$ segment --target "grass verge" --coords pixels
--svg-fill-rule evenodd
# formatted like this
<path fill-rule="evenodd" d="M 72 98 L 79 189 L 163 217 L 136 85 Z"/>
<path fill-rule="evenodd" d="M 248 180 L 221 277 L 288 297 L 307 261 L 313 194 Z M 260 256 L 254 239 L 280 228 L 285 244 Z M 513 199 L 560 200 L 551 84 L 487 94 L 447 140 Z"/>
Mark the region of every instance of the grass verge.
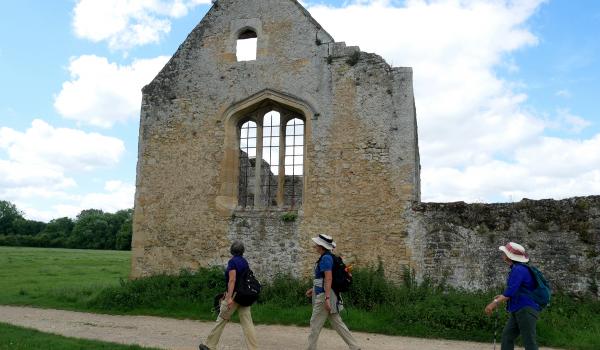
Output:
<path fill-rule="evenodd" d="M 157 276 L 131 281 L 124 278 L 128 270 L 129 256 L 126 252 L 50 250 L 25 248 L 0 248 L 0 304 L 30 305 L 117 314 L 138 314 L 206 320 L 213 320 L 216 316 L 211 312 L 213 296 L 224 290 L 223 272 L 219 269 L 202 269 L 194 273 L 183 272 L 178 276 Z M 363 269 L 354 271 L 354 282 L 351 292 L 344 296 L 347 308 L 341 315 L 352 330 L 397 335 L 491 342 L 494 334 L 494 318 L 484 315 L 483 308 L 499 290 L 475 293 L 434 286 L 427 283 L 416 284 L 408 272 L 405 280 L 409 282 L 399 286 L 385 280 L 381 269 Z M 579 299 L 563 295 L 555 295 L 551 305 L 541 313 L 538 325 L 538 340 L 541 345 L 582 350 L 600 349 L 600 302 L 589 299 Z M 257 323 L 308 326 L 311 310 L 309 300 L 303 296 L 310 283 L 280 275 L 270 284 L 265 286 L 258 304 L 252 308 L 253 318 Z M 499 312 L 497 328 L 499 335 L 507 317 L 506 312 Z M 55 265 L 53 276 L 41 267 L 49 263 Z M 11 267 L 15 267 L 19 274 L 8 281 L 3 278 L 11 274 Z M 84 272 L 78 279 L 63 275 L 74 271 Z M 9 265 L 5 264 L 8 255 L 12 260 Z M 70 266 L 81 263 L 84 267 Z"/>
<path fill-rule="evenodd" d="M 86 308 L 86 300 L 91 298 L 105 287 L 119 285 L 119 280 L 128 278 L 131 252 L 125 251 L 110 251 L 42 248 L 0 247 L 0 304 L 25 305 L 79 310 Z"/>
<path fill-rule="evenodd" d="M 80 350 L 84 349 L 89 350 L 151 350 L 154 348 L 148 348 L 132 345 L 124 345 L 72 338 L 65 337 L 10 325 L 4 323 L 0 323 L 0 350 L 36 350 L 40 349 L 51 350 Z"/>

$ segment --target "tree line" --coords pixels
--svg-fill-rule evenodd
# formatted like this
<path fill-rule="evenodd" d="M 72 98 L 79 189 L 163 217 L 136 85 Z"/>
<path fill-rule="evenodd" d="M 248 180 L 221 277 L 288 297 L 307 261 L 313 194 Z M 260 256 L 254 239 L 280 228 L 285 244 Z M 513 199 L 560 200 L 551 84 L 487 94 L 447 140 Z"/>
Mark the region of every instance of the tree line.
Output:
<path fill-rule="evenodd" d="M 81 211 L 74 220 L 68 217 L 54 219 L 47 223 L 39 221 L 25 219 L 22 212 L 11 202 L 2 200 L 0 204 L 0 246 L 17 246 L 92 249 L 121 250 L 130 250 L 131 246 L 133 209 L 120 210 L 115 213 L 106 213 L 98 209 L 89 209 Z"/>

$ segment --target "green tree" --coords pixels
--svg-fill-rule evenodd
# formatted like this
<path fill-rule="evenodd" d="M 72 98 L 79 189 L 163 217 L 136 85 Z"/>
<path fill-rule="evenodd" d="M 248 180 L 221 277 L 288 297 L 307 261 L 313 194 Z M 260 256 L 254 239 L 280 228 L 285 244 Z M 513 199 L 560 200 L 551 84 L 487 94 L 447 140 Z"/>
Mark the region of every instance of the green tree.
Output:
<path fill-rule="evenodd" d="M 30 236 L 37 236 L 41 232 L 42 232 L 46 225 L 46 223 L 38 221 L 32 220 L 28 220 L 23 218 L 19 218 L 13 221 L 13 232 L 15 235 Z"/>
<path fill-rule="evenodd" d="M 67 239 L 71 236 L 74 225 L 75 225 L 72 219 L 67 217 L 62 218 L 54 219 L 49 222 L 46 226 L 44 230 L 40 235 L 45 237 L 49 247 L 67 247 Z"/>
<path fill-rule="evenodd" d="M 113 231 L 115 235 L 115 245 L 114 249 L 123 250 L 127 250 L 131 249 L 132 223 L 133 209 L 128 209 L 124 210 L 121 210 L 117 212 L 112 216 L 111 220 Z"/>
<path fill-rule="evenodd" d="M 114 249 L 115 236 L 112 231 L 109 221 L 109 216 L 100 210 L 92 209 L 82 211 L 77 217 L 72 233 L 67 242 L 69 248 L 96 249 Z"/>
<path fill-rule="evenodd" d="M 84 218 L 89 215 L 102 215 L 105 213 L 100 209 L 86 209 L 79 212 L 81 213 L 77 215 L 76 220 L 80 220 L 80 219 Z"/>
<path fill-rule="evenodd" d="M 24 220 L 22 212 L 13 204 L 11 202 L 2 200 L 0 203 L 0 234 L 6 235 L 15 234 L 13 226 L 15 220 Z"/>
<path fill-rule="evenodd" d="M 123 222 L 123 223 L 118 232 L 116 238 L 116 250 L 131 250 L 132 230 L 132 217 Z"/>

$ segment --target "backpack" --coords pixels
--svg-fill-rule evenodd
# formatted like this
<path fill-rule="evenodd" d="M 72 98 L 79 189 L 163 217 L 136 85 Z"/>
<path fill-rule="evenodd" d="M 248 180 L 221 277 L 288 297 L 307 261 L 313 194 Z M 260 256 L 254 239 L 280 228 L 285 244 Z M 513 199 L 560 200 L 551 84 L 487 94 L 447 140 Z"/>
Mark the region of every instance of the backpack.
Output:
<path fill-rule="evenodd" d="M 533 266 L 526 264 L 522 264 L 527 267 L 531 273 L 536 283 L 536 288 L 532 291 L 525 288 L 521 287 L 519 291 L 520 293 L 528 296 L 536 303 L 542 308 L 546 307 L 550 304 L 551 296 L 551 289 L 549 284 L 540 270 Z"/>
<path fill-rule="evenodd" d="M 325 253 L 330 255 L 333 259 L 332 278 L 332 288 L 337 294 L 349 291 L 350 287 L 352 283 L 352 275 L 348 270 L 342 258 L 331 253 Z M 322 255 L 317 262 L 317 264 L 319 263 L 322 257 Z"/>
<path fill-rule="evenodd" d="M 238 274 L 240 275 L 236 277 L 235 289 L 235 294 L 234 301 L 242 306 L 251 306 L 257 300 L 262 287 L 261 285 L 254 275 L 253 271 L 249 268 Z"/>

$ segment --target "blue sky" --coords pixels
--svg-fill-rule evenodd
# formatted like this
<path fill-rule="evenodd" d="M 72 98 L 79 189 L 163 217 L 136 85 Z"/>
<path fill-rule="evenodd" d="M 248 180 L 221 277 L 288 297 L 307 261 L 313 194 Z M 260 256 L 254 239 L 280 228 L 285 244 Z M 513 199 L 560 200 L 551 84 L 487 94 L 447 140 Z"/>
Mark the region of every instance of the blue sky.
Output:
<path fill-rule="evenodd" d="M 600 194 L 600 59 L 600 2 L 589 0 L 475 0 L 339 1 L 303 1 L 304 5 L 335 39 L 379 54 L 395 66 L 412 66 L 414 73 L 422 168 L 422 196 L 424 201 L 464 201 L 475 202 L 517 201 L 523 198 L 563 198 L 577 195 Z M 81 210 L 94 207 L 112 211 L 133 206 L 140 97 L 140 89 L 148 83 L 208 10 L 210 0 L 79 0 L 61 1 L 23 0 L 6 2 L 0 15 L 0 160 L 0 199 L 13 201 L 29 218 L 42 220 L 75 215 Z"/>

